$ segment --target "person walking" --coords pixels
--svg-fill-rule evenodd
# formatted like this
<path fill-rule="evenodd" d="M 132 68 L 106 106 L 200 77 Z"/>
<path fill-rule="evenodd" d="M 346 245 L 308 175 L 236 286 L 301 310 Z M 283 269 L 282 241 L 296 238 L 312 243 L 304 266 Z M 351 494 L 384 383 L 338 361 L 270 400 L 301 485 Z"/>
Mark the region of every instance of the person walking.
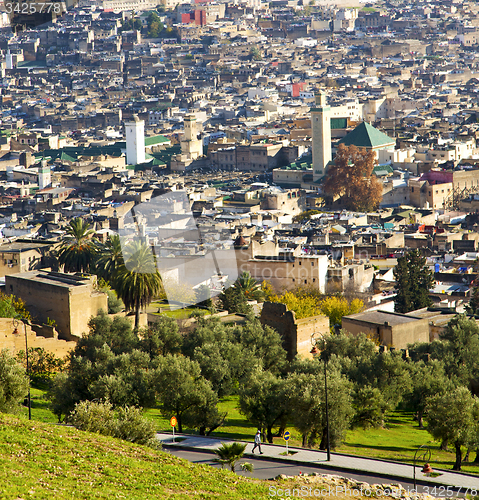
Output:
<path fill-rule="evenodd" d="M 254 454 L 255 449 L 258 447 L 260 454 L 264 454 L 263 453 L 261 450 L 261 432 L 262 431 L 258 430 L 255 436 L 254 441 L 254 446 L 252 452 Z"/>

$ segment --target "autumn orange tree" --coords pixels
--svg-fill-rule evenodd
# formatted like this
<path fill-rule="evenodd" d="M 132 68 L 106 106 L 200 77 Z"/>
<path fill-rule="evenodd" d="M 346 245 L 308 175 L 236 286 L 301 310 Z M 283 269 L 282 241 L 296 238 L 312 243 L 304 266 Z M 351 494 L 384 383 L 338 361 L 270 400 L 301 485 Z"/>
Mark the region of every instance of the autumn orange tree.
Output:
<path fill-rule="evenodd" d="M 363 148 L 359 148 L 353 145 L 349 146 L 339 144 L 337 153 L 335 157 L 334 164 L 329 167 L 323 183 L 323 190 L 326 195 L 333 198 L 342 197 L 348 209 L 356 211 L 363 211 L 368 212 L 376 210 L 382 198 L 382 184 L 373 173 L 373 170 L 376 162 L 374 152 Z"/>

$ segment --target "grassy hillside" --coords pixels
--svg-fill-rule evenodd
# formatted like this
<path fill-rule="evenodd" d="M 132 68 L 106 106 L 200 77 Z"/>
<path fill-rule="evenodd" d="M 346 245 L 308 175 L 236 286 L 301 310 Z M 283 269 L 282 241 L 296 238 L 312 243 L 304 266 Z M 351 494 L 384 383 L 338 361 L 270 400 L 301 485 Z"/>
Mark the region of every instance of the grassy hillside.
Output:
<path fill-rule="evenodd" d="M 72 428 L 21 419 L 0 413 L 0 499 L 30 498 L 43 499 L 83 498 L 87 499 L 116 498 L 141 499 L 184 499 L 188 498 L 211 499 L 259 499 L 268 498 L 268 483 L 240 477 L 228 471 L 215 469 L 205 465 L 195 465 L 162 452 L 95 434 L 82 432 Z"/>

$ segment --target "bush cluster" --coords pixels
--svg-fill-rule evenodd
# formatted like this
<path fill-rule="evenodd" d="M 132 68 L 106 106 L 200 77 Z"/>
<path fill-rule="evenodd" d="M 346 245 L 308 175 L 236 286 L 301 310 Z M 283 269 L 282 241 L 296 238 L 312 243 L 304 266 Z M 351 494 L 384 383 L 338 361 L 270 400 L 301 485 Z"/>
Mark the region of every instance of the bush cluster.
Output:
<path fill-rule="evenodd" d="M 108 401 L 97 402 L 91 401 L 83 401 L 76 404 L 75 408 L 68 418 L 68 422 L 78 429 L 118 438 L 137 444 L 146 445 L 156 448 L 160 447 L 160 442 L 155 439 L 156 432 L 154 423 L 144 418 L 140 409 L 135 407 L 127 406 L 114 410 L 112 404 Z"/>

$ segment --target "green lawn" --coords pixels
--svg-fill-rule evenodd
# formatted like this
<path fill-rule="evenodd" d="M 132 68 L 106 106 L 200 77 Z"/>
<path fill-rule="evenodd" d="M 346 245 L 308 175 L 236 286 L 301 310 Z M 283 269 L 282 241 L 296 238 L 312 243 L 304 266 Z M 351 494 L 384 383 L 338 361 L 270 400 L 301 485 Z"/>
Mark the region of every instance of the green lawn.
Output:
<path fill-rule="evenodd" d="M 192 314 L 209 315 L 210 313 L 208 310 L 195 307 L 191 307 L 179 308 L 173 307 L 173 310 L 167 302 L 156 301 L 151 303 L 146 310 L 150 313 L 158 315 L 164 315 L 174 319 L 181 320 L 190 318 Z M 161 313 L 157 311 L 161 308 Z"/>
<path fill-rule="evenodd" d="M 70 427 L 34 422 L 0 414 L 0 499 L 32 498 L 41 499 L 100 499 L 123 498 L 144 500 L 156 498 L 167 499 L 227 499 L 238 500 L 250 498 L 266 499 L 271 482 L 267 482 L 240 477 L 228 471 L 190 463 L 166 453 L 105 436 L 79 431 Z"/>

